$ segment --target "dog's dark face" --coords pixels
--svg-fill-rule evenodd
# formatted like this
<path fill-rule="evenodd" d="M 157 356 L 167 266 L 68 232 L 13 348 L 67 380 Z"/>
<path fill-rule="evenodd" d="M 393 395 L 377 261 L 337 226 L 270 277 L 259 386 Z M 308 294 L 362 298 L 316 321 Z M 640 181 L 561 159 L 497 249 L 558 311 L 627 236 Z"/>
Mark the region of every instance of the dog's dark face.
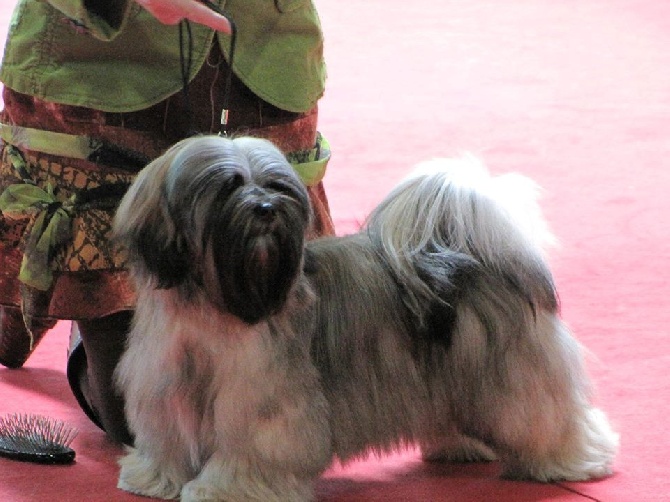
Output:
<path fill-rule="evenodd" d="M 281 153 L 262 140 L 243 138 L 233 140 L 211 137 L 204 137 L 180 143 L 164 156 L 169 165 L 155 169 L 156 175 L 165 177 L 159 187 L 163 193 L 156 200 L 156 208 L 145 200 L 137 204 L 137 211 L 146 205 L 154 214 L 149 214 L 129 231 L 116 218 L 122 243 L 129 249 L 132 262 L 151 276 L 159 288 L 180 288 L 187 294 L 197 289 L 203 290 L 211 302 L 249 323 L 255 323 L 281 310 L 302 267 L 304 237 L 311 218 L 309 199 L 305 188 Z M 128 197 L 141 199 L 142 185 L 130 191 Z M 131 202 L 121 206 L 120 211 L 132 212 Z M 147 191 L 152 183 L 145 181 Z"/>

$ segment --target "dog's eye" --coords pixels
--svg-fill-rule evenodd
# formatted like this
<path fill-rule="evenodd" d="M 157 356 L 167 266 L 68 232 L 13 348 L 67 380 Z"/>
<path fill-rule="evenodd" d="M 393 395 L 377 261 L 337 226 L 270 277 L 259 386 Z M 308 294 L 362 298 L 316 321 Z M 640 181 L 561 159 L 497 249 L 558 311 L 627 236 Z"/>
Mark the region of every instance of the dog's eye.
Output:
<path fill-rule="evenodd" d="M 267 190 L 284 194 L 291 195 L 293 194 L 295 190 L 290 184 L 277 181 L 266 183 L 265 187 Z"/>
<path fill-rule="evenodd" d="M 219 196 L 225 196 L 231 194 L 241 187 L 244 186 L 245 182 L 244 176 L 240 174 L 234 174 L 233 176 L 229 176 L 222 178 L 219 187 Z"/>
<path fill-rule="evenodd" d="M 245 179 L 243 175 L 238 173 L 231 177 L 230 181 L 228 181 L 227 185 L 233 190 L 238 188 L 244 185 L 245 183 Z"/>

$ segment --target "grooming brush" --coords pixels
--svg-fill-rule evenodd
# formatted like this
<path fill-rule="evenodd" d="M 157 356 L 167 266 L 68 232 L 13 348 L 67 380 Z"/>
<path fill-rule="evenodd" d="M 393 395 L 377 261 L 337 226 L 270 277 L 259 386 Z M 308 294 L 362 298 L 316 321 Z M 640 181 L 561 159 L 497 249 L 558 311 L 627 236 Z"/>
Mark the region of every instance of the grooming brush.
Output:
<path fill-rule="evenodd" d="M 78 433 L 76 429 L 59 420 L 38 415 L 18 414 L 12 414 L 0 419 L 0 456 L 14 460 L 45 464 L 68 464 L 74 462 L 75 452 L 69 446 Z"/>

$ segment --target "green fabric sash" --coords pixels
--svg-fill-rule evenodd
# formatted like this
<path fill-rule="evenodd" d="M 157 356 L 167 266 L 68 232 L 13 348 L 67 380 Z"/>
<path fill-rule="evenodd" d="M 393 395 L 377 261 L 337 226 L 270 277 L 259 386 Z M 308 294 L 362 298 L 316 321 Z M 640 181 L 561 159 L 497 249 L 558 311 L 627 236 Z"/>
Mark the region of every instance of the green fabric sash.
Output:
<path fill-rule="evenodd" d="M 0 196 L 0 209 L 6 219 L 19 219 L 28 215 L 37 214 L 26 243 L 25 250 L 20 269 L 19 278 L 25 284 L 39 290 L 45 291 L 49 289 L 53 280 L 53 275 L 50 265 L 54 250 L 67 241 L 72 235 L 71 217 L 75 202 L 75 195 L 63 201 L 57 199 L 52 184 L 47 184 L 45 189 L 38 187 L 30 180 L 24 179 L 24 183 L 8 186 Z M 26 171 L 25 161 L 17 151 L 9 152 L 10 159 L 18 173 L 22 173 Z M 5 148 L 14 148 L 9 145 Z"/>

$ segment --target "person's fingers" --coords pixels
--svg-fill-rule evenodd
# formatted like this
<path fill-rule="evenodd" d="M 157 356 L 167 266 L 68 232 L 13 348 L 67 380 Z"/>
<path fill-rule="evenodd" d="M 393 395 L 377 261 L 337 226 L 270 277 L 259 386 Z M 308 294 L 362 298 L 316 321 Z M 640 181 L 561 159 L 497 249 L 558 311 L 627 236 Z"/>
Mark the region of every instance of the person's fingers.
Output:
<path fill-rule="evenodd" d="M 205 5 L 197 1 L 195 1 L 190 5 L 185 17 L 191 21 L 207 26 L 217 31 L 229 34 L 232 32 L 231 25 L 227 18 L 215 12 Z"/>
<path fill-rule="evenodd" d="M 182 21 L 185 17 L 181 15 L 176 13 L 173 14 L 171 13 L 160 12 L 159 14 L 153 14 L 162 24 L 169 25 L 175 25 Z"/>
<path fill-rule="evenodd" d="M 196 0 L 135 0 L 158 20 L 162 23 L 171 25 L 176 24 L 185 19 L 207 26 L 213 29 L 230 35 L 232 30 L 229 20 L 224 16 L 215 12 L 202 3 Z"/>
<path fill-rule="evenodd" d="M 175 5 L 175 2 L 164 2 L 161 0 L 134 0 L 159 21 L 164 24 L 172 25 L 180 22 L 185 16 L 182 14 L 183 6 Z"/>

